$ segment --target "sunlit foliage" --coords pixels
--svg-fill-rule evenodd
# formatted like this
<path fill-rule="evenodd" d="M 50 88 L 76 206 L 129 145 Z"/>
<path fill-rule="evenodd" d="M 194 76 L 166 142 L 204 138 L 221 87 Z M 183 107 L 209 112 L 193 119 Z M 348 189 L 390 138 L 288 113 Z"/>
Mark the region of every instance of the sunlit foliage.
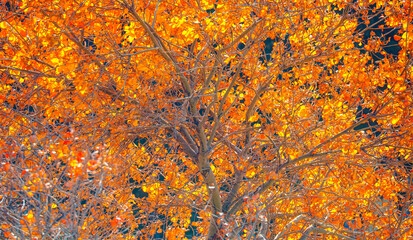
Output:
<path fill-rule="evenodd" d="M 413 165 L 413 88 L 412 83 L 413 15 L 411 1 L 367 0 L 356 1 L 308 0 L 247 1 L 217 0 L 86 0 L 82 1 L 22 0 L 2 0 L 0 9 L 0 239 L 307 239 L 398 239 L 413 235 L 412 175 Z"/>

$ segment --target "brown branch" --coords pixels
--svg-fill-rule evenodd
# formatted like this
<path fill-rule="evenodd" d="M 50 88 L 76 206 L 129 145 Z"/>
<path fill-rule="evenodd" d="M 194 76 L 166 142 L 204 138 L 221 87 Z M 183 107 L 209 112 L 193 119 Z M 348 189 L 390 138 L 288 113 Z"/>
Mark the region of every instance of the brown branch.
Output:
<path fill-rule="evenodd" d="M 168 130 L 169 132 L 180 145 L 183 151 L 192 158 L 195 163 L 198 161 L 197 154 L 194 149 L 192 149 L 190 145 L 189 145 L 181 134 L 174 128 L 170 127 L 171 128 L 167 128 L 167 132 Z"/>

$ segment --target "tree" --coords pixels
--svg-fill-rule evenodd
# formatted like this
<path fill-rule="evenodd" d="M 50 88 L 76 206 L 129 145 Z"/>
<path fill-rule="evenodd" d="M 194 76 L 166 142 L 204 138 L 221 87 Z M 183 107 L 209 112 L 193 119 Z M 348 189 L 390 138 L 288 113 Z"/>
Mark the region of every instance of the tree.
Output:
<path fill-rule="evenodd" d="M 1 165 L 0 206 L 1 237 L 9 239 L 180 239 L 184 238 L 231 239 L 357 239 L 398 238 L 413 235 L 411 218 L 413 123 L 412 100 L 412 14 L 410 1 L 222 1 L 218 0 L 174 1 L 89 0 L 81 1 L 10 1 L 2 1 L 0 67 L 1 71 L 0 102 Z"/>

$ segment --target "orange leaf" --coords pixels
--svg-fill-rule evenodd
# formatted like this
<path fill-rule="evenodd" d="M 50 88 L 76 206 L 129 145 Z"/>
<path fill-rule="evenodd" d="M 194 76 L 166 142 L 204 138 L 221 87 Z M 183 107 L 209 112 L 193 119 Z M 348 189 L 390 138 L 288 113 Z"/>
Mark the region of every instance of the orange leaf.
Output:
<path fill-rule="evenodd" d="M 110 223 L 111 227 L 115 227 L 120 224 L 123 220 L 119 217 L 114 217 L 116 218 L 112 219 Z"/>

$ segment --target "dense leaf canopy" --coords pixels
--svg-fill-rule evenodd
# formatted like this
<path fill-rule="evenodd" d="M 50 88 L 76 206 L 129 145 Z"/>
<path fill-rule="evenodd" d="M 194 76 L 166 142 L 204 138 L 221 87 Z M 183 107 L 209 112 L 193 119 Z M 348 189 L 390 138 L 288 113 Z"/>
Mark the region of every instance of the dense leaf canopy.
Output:
<path fill-rule="evenodd" d="M 413 98 L 412 73 L 413 43 L 412 6 L 410 1 L 388 0 L 335 1 L 329 0 L 91 0 L 2 0 L 0 11 L 0 239 L 197 239 L 395 239 L 413 235 L 412 175 L 413 163 Z"/>

